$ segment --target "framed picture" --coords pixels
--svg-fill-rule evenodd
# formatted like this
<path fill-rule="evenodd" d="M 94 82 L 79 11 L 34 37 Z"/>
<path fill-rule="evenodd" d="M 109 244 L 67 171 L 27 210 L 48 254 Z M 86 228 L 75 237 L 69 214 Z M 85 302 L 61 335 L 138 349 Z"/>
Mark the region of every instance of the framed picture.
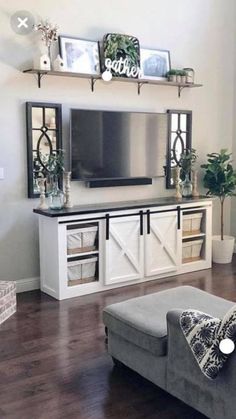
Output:
<path fill-rule="evenodd" d="M 109 33 L 104 36 L 103 41 L 103 56 L 104 60 L 109 59 L 112 61 L 117 61 L 121 60 L 126 61 L 129 68 L 136 67 L 140 67 L 140 46 L 139 41 L 136 37 L 129 35 L 120 34 L 114 33 Z M 121 74 L 119 71 L 112 70 L 112 75 L 117 77 L 121 76 L 122 77 L 138 77 L 136 76 L 128 76 L 125 72 Z M 120 66 L 121 71 L 123 70 L 124 64 Z M 104 70 L 107 68 L 104 66 Z"/>
<path fill-rule="evenodd" d="M 167 50 L 159 50 L 140 48 L 140 56 L 142 76 L 143 79 L 152 79 L 161 80 L 166 79 L 166 73 L 171 69 L 170 56 L 170 52 Z"/>
<path fill-rule="evenodd" d="M 60 54 L 65 64 L 65 71 L 69 71 L 77 73 L 96 75 L 100 74 L 100 64 L 99 45 L 97 41 L 93 41 L 81 39 L 65 36 L 59 36 L 59 48 Z"/>

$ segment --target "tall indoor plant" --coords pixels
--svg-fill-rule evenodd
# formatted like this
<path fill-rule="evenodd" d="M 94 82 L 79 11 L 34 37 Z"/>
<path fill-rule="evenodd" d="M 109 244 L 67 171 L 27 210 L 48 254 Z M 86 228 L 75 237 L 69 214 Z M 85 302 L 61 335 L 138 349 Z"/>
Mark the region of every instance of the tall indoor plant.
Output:
<path fill-rule="evenodd" d="M 236 186 L 236 172 L 233 168 L 231 158 L 231 153 L 227 153 L 227 149 L 223 149 L 218 153 L 207 154 L 208 158 L 207 164 L 203 164 L 201 167 L 205 169 L 204 182 L 204 187 L 208 189 L 207 194 L 218 197 L 220 201 L 220 228 L 221 234 L 218 236 L 213 236 L 213 261 L 217 263 L 231 263 L 233 253 L 235 238 L 231 236 L 226 236 L 224 233 L 224 204 L 226 198 L 235 195 L 234 193 Z"/>

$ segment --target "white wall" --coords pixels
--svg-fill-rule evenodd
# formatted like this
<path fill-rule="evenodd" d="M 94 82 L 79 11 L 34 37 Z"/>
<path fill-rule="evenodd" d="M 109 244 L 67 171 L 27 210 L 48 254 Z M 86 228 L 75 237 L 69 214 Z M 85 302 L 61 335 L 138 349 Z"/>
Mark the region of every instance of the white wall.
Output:
<path fill-rule="evenodd" d="M 232 57 L 234 50 L 234 0 L 227 0 L 227 8 L 225 0 L 170 0 L 166 3 L 161 0 L 147 0 L 141 3 L 134 0 L 92 0 L 86 3 L 78 0 L 39 0 L 35 2 L 28 0 L 6 2 L 0 0 L 0 142 L 0 166 L 5 168 L 6 178 L 0 184 L 0 278 L 13 280 L 38 276 L 39 272 L 37 218 L 31 211 L 37 205 L 37 201 L 27 199 L 26 149 L 24 103 L 28 101 L 45 101 L 62 103 L 64 108 L 65 141 L 69 141 L 68 132 L 68 108 L 73 107 L 157 111 L 164 112 L 167 108 L 180 109 L 189 109 L 193 111 L 193 145 L 198 151 L 200 164 L 207 152 L 216 151 L 223 147 L 231 149 L 233 130 L 233 81 L 234 71 Z M 42 80 L 42 88 L 38 89 L 33 76 L 23 74 L 20 70 L 30 66 L 33 56 L 37 51 L 35 45 L 37 34 L 26 36 L 15 35 L 10 26 L 9 18 L 18 9 L 28 10 L 38 18 L 48 18 L 59 25 L 61 33 L 89 39 L 101 39 L 104 34 L 111 31 L 132 34 L 138 37 L 142 46 L 153 48 L 157 47 L 171 50 L 172 67 L 193 67 L 196 71 L 196 81 L 203 83 L 204 87 L 183 92 L 181 99 L 177 98 L 177 91 L 171 88 L 144 86 L 139 97 L 133 84 L 117 84 L 105 85 L 101 82 L 97 82 L 94 93 L 90 92 L 87 80 L 48 77 Z M 86 189 L 81 183 L 73 184 L 73 200 L 78 204 L 157 197 L 169 193 L 165 190 L 163 178 L 154 181 L 153 186 L 112 188 L 93 190 Z M 227 220 L 227 230 L 229 230 L 229 204 Z M 215 230 L 219 219 L 215 216 Z"/>

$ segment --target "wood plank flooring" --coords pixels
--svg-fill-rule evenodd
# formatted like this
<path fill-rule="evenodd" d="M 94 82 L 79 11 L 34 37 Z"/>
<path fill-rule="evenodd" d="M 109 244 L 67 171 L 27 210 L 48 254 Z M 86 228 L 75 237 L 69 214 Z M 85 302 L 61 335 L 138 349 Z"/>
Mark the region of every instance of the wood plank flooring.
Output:
<path fill-rule="evenodd" d="M 104 329 L 102 321 L 102 309 L 106 305 L 134 297 L 185 284 L 191 285 L 208 291 L 216 295 L 236 301 L 236 258 L 231 265 L 215 265 L 213 269 L 180 276 L 169 279 L 142 284 L 59 302 L 38 291 L 29 292 L 18 295 L 18 312 L 0 327 L 0 419 L 142 419 L 204 419 L 204 416 L 190 408 L 130 370 L 113 368 L 113 364 L 106 350 L 104 342 Z"/>

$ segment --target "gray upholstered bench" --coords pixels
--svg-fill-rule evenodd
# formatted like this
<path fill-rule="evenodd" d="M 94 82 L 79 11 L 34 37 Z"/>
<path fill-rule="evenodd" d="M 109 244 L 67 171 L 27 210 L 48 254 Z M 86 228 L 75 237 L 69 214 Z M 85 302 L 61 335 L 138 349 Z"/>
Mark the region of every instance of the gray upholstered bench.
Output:
<path fill-rule="evenodd" d="M 235 397 L 236 387 L 236 354 L 232 355 L 219 375 L 214 381 L 210 381 L 201 372 L 180 328 L 179 319 L 183 310 L 190 308 L 199 310 L 221 318 L 235 303 L 216 297 L 198 289 L 188 286 L 183 286 L 152 294 L 111 305 L 105 308 L 103 314 L 104 323 L 108 332 L 108 352 L 115 359 L 129 367 L 181 400 L 213 419 L 231 419 L 236 418 L 236 401 Z"/>

